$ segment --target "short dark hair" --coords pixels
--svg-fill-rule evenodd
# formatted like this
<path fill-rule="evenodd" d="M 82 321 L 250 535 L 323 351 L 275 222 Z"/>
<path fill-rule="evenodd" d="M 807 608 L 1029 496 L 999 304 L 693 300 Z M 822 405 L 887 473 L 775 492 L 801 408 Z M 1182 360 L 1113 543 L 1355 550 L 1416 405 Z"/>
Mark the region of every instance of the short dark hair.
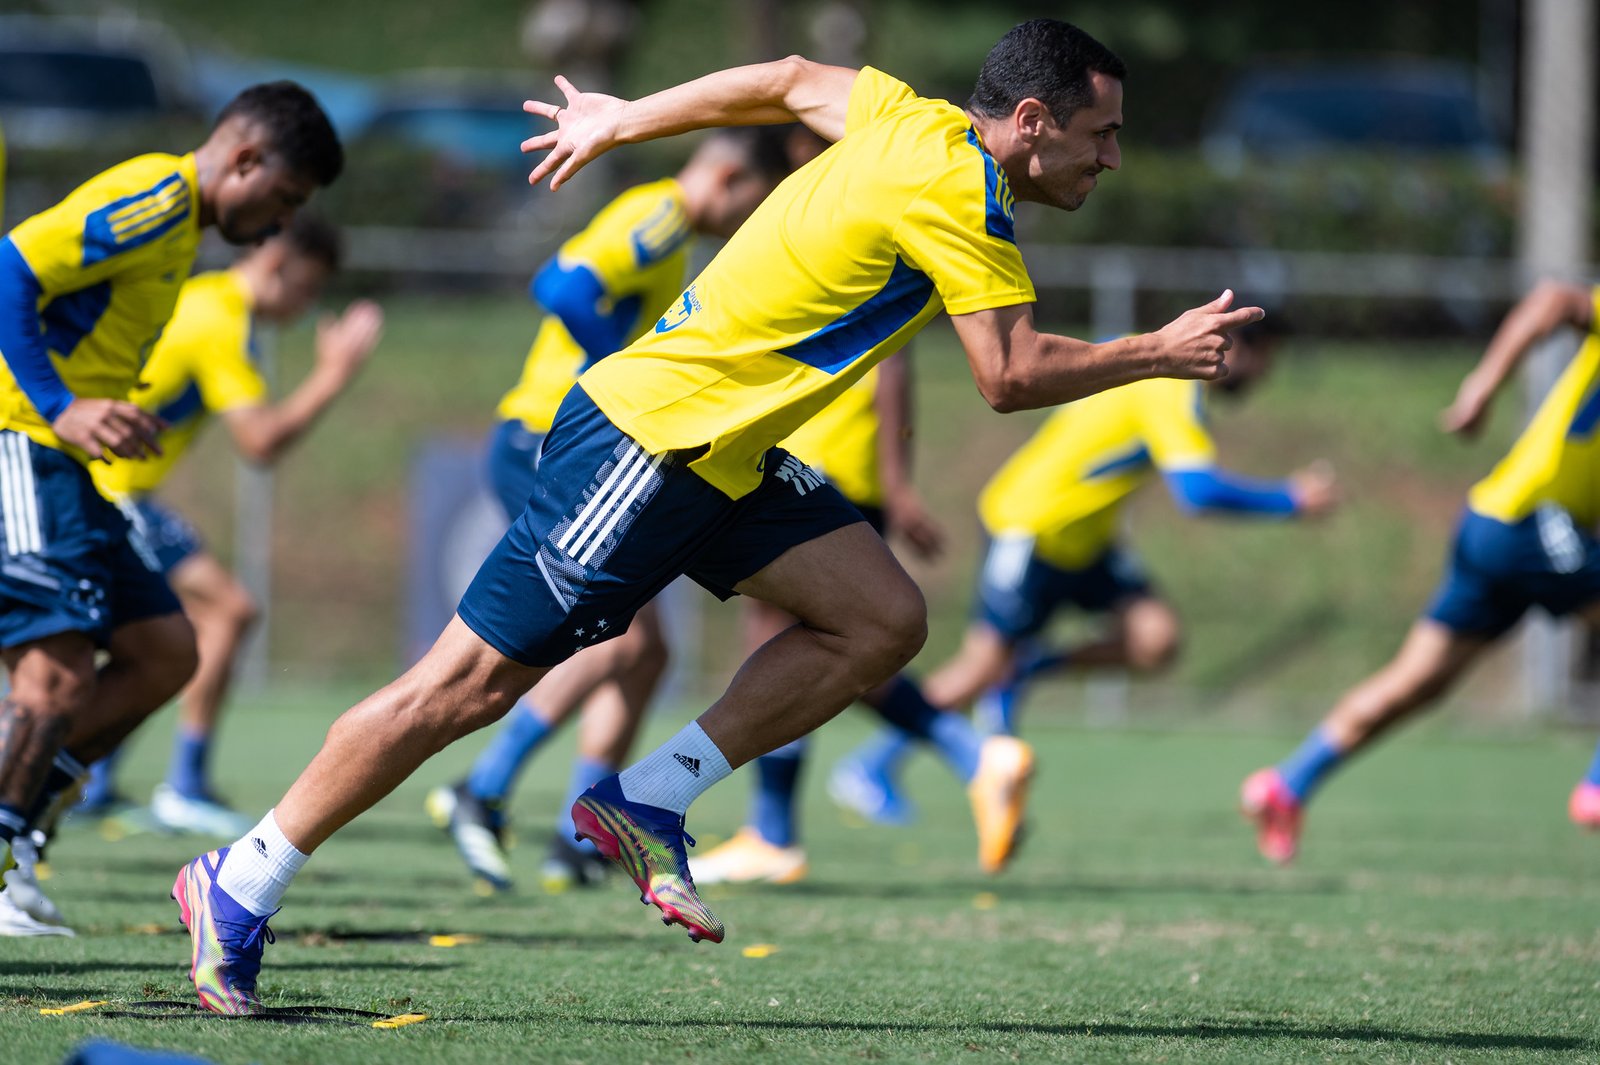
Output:
<path fill-rule="evenodd" d="M 779 183 L 793 171 L 789 150 L 789 139 L 794 129 L 794 124 L 781 125 L 720 128 L 711 136 L 739 149 L 748 167 L 762 177 Z"/>
<path fill-rule="evenodd" d="M 295 253 L 311 258 L 325 265 L 330 272 L 336 272 L 342 263 L 343 255 L 343 237 L 338 227 L 322 216 L 302 209 L 297 211 L 283 236 Z"/>
<path fill-rule="evenodd" d="M 255 85 L 243 90 L 224 107 L 215 124 L 219 126 L 234 118 L 241 118 L 264 127 L 274 149 L 282 155 L 291 169 L 324 187 L 331 184 L 343 170 L 343 151 L 338 137 L 324 111 L 311 93 L 294 81 L 280 80 Z"/>
<path fill-rule="evenodd" d="M 989 118 L 1008 117 L 1022 100 L 1035 97 L 1046 106 L 1057 123 L 1065 123 L 1075 111 L 1094 102 L 1090 73 L 1100 73 L 1120 81 L 1125 80 L 1127 70 L 1122 60 L 1094 38 L 1073 25 L 1057 20 L 1041 18 L 1024 22 L 1009 30 L 987 55 L 966 109 Z"/>

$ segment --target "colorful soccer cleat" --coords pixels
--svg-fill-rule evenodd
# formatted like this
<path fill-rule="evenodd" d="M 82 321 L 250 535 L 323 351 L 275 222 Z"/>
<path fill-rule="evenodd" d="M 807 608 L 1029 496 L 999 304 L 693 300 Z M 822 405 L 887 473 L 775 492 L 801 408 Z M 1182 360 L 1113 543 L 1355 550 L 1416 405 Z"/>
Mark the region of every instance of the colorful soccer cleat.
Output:
<path fill-rule="evenodd" d="M 1586 780 L 1580 782 L 1571 793 L 1568 809 L 1570 820 L 1580 827 L 1591 830 L 1600 830 L 1600 786 Z"/>
<path fill-rule="evenodd" d="M 31 834 L 15 837 L 11 845 L 9 866 L 0 877 L 4 884 L 4 893 L 12 908 L 20 911 L 41 924 L 64 927 L 66 922 L 60 911 L 42 890 L 40 884 L 37 842 Z"/>
<path fill-rule="evenodd" d="M 894 780 L 886 774 L 868 766 L 859 755 L 849 755 L 836 764 L 829 776 L 827 786 L 828 795 L 839 807 L 871 823 L 895 827 L 906 826 L 915 820 L 915 807 L 899 794 Z"/>
<path fill-rule="evenodd" d="M 967 787 L 979 838 L 979 863 L 984 872 L 994 874 L 1003 870 L 1015 854 L 1022 832 L 1028 790 L 1034 768 L 1033 749 L 1021 740 L 1006 736 L 989 736 L 982 744 L 977 772 Z"/>
<path fill-rule="evenodd" d="M 740 829 L 731 839 L 692 861 L 689 867 L 700 884 L 737 883 L 757 883 L 790 884 L 804 879 L 808 871 L 805 851 L 797 846 L 780 847 L 768 842 L 752 827 L 747 826 Z"/>
<path fill-rule="evenodd" d="M 704 939 L 720 943 L 724 937 L 724 925 L 697 896 L 688 864 L 686 847 L 695 845 L 684 829 L 684 816 L 662 808 L 629 801 L 623 795 L 617 775 L 610 776 L 591 787 L 575 802 L 571 812 L 579 839 L 589 839 L 603 856 L 618 864 L 640 889 L 642 902 L 655 905 L 663 913 L 663 923 L 683 925 L 694 943 Z"/>
<path fill-rule="evenodd" d="M 224 847 L 193 860 L 180 869 L 171 892 L 180 909 L 180 921 L 190 933 L 193 948 L 191 974 L 202 1007 L 224 1015 L 247 1015 L 264 1012 L 255 990 L 265 945 L 276 939 L 266 924 L 271 915 L 257 916 L 232 899 L 216 883 L 216 877 L 230 848 Z"/>
<path fill-rule="evenodd" d="M 436 787 L 429 792 L 424 806 L 435 824 L 449 834 L 460 856 L 472 875 L 495 892 L 510 891 L 514 885 L 505 842 L 505 817 L 496 804 L 487 803 L 471 793 L 464 781 L 450 787 Z"/>
<path fill-rule="evenodd" d="M 153 790 L 149 811 L 153 819 L 165 829 L 175 833 L 186 833 L 234 839 L 241 837 L 249 831 L 255 822 L 254 818 L 234 810 L 212 797 L 199 797 L 184 795 L 163 782 Z"/>
<path fill-rule="evenodd" d="M 1289 864 L 1296 855 L 1303 822 L 1303 802 L 1289 789 L 1276 767 L 1268 767 L 1251 774 L 1242 784 L 1240 796 L 1241 813 L 1255 824 L 1257 848 L 1262 856 L 1279 865 Z"/>

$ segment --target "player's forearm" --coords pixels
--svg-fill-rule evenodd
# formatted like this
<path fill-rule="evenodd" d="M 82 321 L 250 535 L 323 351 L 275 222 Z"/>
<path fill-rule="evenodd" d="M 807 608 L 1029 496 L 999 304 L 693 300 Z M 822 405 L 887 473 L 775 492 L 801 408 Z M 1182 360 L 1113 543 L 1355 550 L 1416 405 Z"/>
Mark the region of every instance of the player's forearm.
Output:
<path fill-rule="evenodd" d="M 277 403 L 239 412 L 230 422 L 236 442 L 247 459 L 261 465 L 270 465 L 280 460 L 287 451 L 303 437 L 346 387 L 351 378 L 333 370 L 315 369 L 290 393 Z"/>
<path fill-rule="evenodd" d="M 1283 517 L 1295 514 L 1298 508 L 1290 482 L 1255 479 L 1213 467 L 1165 471 L 1164 478 L 1174 498 L 1183 509 L 1193 512 L 1215 512 L 1273 517 Z"/>
<path fill-rule="evenodd" d="M 1587 292 L 1571 286 L 1548 282 L 1538 286 L 1514 307 L 1493 335 L 1482 358 L 1470 374 L 1491 392 L 1497 390 L 1510 376 L 1532 348 L 1542 339 L 1563 325 L 1585 328 L 1591 327 L 1591 313 Z"/>
<path fill-rule="evenodd" d="M 785 123 L 798 120 L 832 141 L 843 135 L 842 110 L 836 123 L 832 112 L 840 110 L 819 85 L 835 68 L 825 68 L 795 55 L 778 61 L 725 69 L 626 103 L 618 122 L 617 141 L 632 143 L 713 127 Z"/>
<path fill-rule="evenodd" d="M 1019 335 L 1003 352 L 989 387 L 979 380 L 984 396 L 997 411 L 1008 412 L 1059 405 L 1140 380 L 1167 375 L 1171 369 L 1158 342 L 1149 334 L 1095 344 L 1059 335 L 1034 333 Z"/>
<path fill-rule="evenodd" d="M 41 288 L 21 254 L 9 240 L 0 240 L 0 355 L 34 408 L 49 422 L 54 422 L 75 399 L 54 367 L 40 329 L 38 306 Z"/>

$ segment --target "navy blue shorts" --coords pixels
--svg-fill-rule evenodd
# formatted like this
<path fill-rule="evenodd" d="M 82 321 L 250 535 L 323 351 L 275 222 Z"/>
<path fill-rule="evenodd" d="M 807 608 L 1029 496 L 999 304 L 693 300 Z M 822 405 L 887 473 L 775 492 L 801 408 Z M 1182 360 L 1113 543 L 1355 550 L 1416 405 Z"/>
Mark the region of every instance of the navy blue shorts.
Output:
<path fill-rule="evenodd" d="M 732 597 L 734 587 L 793 547 L 863 520 L 861 514 L 807 465 L 776 447 L 763 460 L 764 479 L 757 489 L 734 501 L 687 468 L 695 453 L 650 454 L 614 426 L 578 386 L 568 393 L 543 444 L 532 492 L 523 510 L 477 573 L 456 613 L 475 633 L 507 657 L 530 666 L 552 666 L 591 645 L 624 633 L 637 610 L 679 575 L 687 575 L 720 598 Z"/>
<path fill-rule="evenodd" d="M 1600 602 L 1600 546 L 1589 531 L 1578 527 L 1564 509 L 1547 505 L 1515 524 L 1507 524 L 1466 510 L 1458 525 L 1449 568 L 1425 616 L 1457 632 L 1496 638 L 1511 629 L 1530 607 L 1537 606 L 1558 617 Z"/>
<path fill-rule="evenodd" d="M 499 423 L 491 432 L 487 449 L 487 469 L 489 485 L 504 509 L 509 520 L 515 520 L 521 513 L 533 492 L 540 448 L 545 435 L 531 431 L 519 419 L 510 419 Z"/>
<path fill-rule="evenodd" d="M 856 502 L 846 497 L 847 501 L 856 509 L 862 518 L 878 533 L 880 537 L 887 538 L 888 532 L 886 513 L 884 507 Z"/>
<path fill-rule="evenodd" d="M 1114 545 L 1084 569 L 1065 570 L 1042 560 L 1034 553 L 1034 539 L 1026 536 L 1005 536 L 992 539 L 980 571 L 974 617 L 995 629 L 1008 642 L 1017 643 L 1042 631 L 1058 609 L 1069 606 L 1088 613 L 1106 613 L 1133 599 L 1151 594 L 1151 585 L 1136 557 L 1127 549 Z"/>
<path fill-rule="evenodd" d="M 149 496 L 142 496 L 130 500 L 121 507 L 130 524 L 129 542 L 145 563 L 164 575 L 170 574 L 181 562 L 204 550 L 203 542 L 194 527 L 180 514 Z"/>
<path fill-rule="evenodd" d="M 87 470 L 66 453 L 34 443 L 22 433 L 0 430 L 0 648 L 9 648 L 64 632 L 81 632 L 105 647 L 114 628 L 142 619 L 180 612 L 181 606 L 162 575 L 143 560 L 128 541 L 129 523 L 122 513 L 98 493 Z"/>

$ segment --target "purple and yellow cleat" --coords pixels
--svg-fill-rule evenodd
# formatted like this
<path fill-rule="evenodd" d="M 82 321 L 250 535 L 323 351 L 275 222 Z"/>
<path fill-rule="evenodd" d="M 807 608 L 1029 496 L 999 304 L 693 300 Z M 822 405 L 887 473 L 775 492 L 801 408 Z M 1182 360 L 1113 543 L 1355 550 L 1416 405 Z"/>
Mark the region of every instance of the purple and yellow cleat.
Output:
<path fill-rule="evenodd" d="M 225 847 L 195 859 L 180 869 L 171 894 L 180 906 L 180 921 L 190 933 L 193 949 L 191 980 L 196 988 L 201 1005 L 214 1012 L 227 1015 L 248 1015 L 265 1011 L 255 992 L 265 944 L 275 941 L 266 921 L 273 915 L 257 916 L 235 901 L 216 885 L 216 877 L 229 848 Z"/>
<path fill-rule="evenodd" d="M 641 902 L 655 905 L 663 915 L 663 923 L 683 925 L 692 941 L 723 941 L 724 925 L 699 899 L 689 870 L 685 844 L 694 847 L 694 841 L 684 830 L 684 818 L 668 810 L 625 799 L 617 776 L 613 775 L 592 786 L 575 802 L 571 812 L 579 838 L 591 841 L 603 856 L 619 865 L 641 890 Z"/>

